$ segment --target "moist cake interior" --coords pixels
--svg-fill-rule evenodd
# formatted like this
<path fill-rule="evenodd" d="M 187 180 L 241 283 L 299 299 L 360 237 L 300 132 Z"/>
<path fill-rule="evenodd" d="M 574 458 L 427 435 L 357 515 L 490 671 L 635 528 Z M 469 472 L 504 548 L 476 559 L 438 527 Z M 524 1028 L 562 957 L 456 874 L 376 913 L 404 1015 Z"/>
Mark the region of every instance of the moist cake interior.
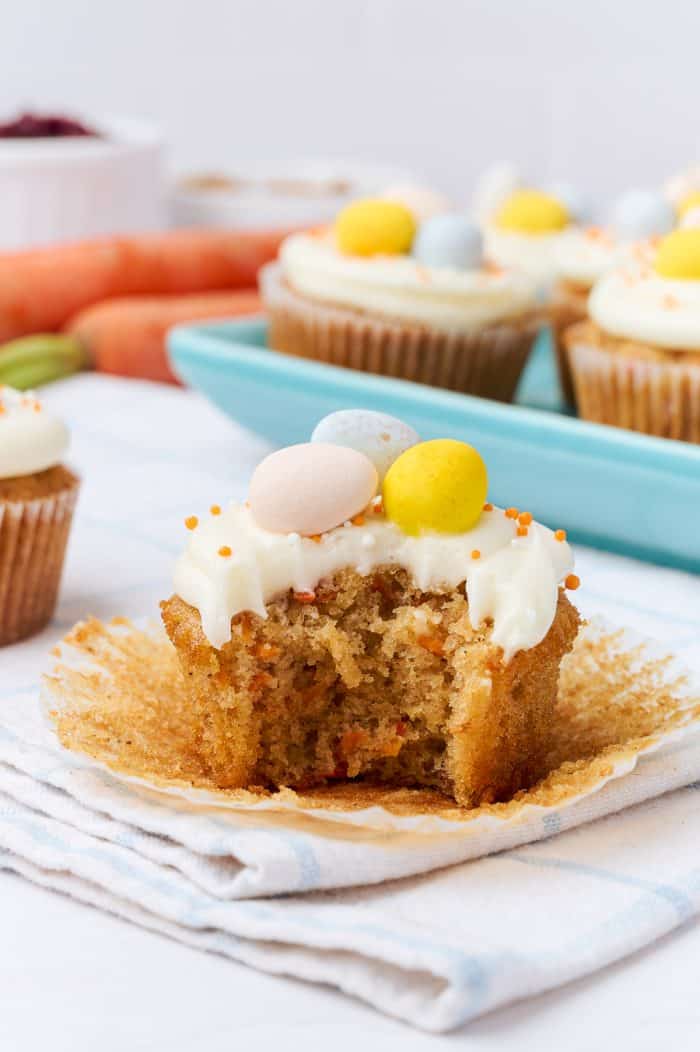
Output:
<path fill-rule="evenodd" d="M 556 620 L 544 642 L 503 665 L 500 650 L 489 641 L 490 629 L 472 630 L 463 587 L 445 594 L 419 591 L 402 568 L 386 567 L 365 578 L 351 568 L 320 584 L 315 594 L 287 595 L 269 604 L 267 620 L 246 612 L 232 619 L 232 640 L 218 651 L 210 646 L 202 632 L 198 612 L 175 595 L 163 605 L 163 618 L 200 715 L 201 753 L 218 785 L 307 788 L 351 777 L 388 784 L 434 788 L 464 800 L 500 798 L 541 775 L 561 656 L 569 649 L 578 625 L 577 615 L 562 592 Z"/>

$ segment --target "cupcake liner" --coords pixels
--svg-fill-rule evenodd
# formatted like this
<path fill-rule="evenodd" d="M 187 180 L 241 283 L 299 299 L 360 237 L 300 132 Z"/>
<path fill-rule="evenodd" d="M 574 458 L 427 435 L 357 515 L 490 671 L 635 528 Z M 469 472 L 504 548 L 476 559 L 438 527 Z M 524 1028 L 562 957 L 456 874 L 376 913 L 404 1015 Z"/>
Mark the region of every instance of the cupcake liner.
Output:
<path fill-rule="evenodd" d="M 533 314 L 487 326 L 474 333 L 447 332 L 398 322 L 308 300 L 289 289 L 281 279 L 279 264 L 264 267 L 260 277 L 260 290 L 270 321 L 270 345 L 275 349 L 297 356 L 370 373 L 403 379 L 506 402 L 511 401 L 528 356 L 541 325 L 541 318 Z"/>
<path fill-rule="evenodd" d="M 0 646 L 16 642 L 38 632 L 49 622 L 55 608 L 67 541 L 80 483 L 76 480 L 58 493 L 24 501 L 0 501 Z"/>
<path fill-rule="evenodd" d="M 617 426 L 652 435 L 700 444 L 700 365 L 697 361 L 684 363 L 679 356 L 663 360 L 651 360 L 584 342 L 577 338 L 576 329 L 568 331 L 567 346 L 574 379 L 579 415 L 586 420 Z"/>
<path fill-rule="evenodd" d="M 575 289 L 560 283 L 554 291 L 549 306 L 549 312 L 555 358 L 562 393 L 567 404 L 576 406 L 575 386 L 564 337 L 566 330 L 575 324 L 588 318 L 587 310 L 588 292 L 581 289 Z"/>

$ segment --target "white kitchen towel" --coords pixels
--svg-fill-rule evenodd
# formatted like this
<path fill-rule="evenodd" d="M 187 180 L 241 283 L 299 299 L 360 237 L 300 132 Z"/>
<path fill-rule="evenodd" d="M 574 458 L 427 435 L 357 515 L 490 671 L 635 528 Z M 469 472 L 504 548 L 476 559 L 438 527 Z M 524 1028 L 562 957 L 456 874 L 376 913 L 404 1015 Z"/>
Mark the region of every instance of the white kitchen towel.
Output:
<path fill-rule="evenodd" d="M 330 983 L 418 1026 L 446 1030 L 499 1004 L 557 985 L 634 951 L 695 914 L 699 900 L 700 820 L 695 789 L 672 790 L 700 778 L 699 748 L 692 742 L 644 758 L 634 772 L 563 812 L 533 817 L 526 839 L 549 836 L 542 842 L 419 877 L 392 878 L 466 857 L 458 839 L 428 841 L 300 825 L 264 816 L 207 811 L 129 787 L 103 772 L 70 764 L 38 719 L 37 682 L 49 648 L 80 616 L 147 615 L 168 591 L 172 559 L 182 542 L 182 517 L 244 492 L 246 475 L 266 448 L 186 392 L 102 377 L 81 377 L 49 389 L 48 400 L 69 418 L 75 439 L 73 460 L 85 479 L 61 603 L 53 626 L 38 638 L 0 652 L 0 866 L 198 946 L 275 971 Z M 582 608 L 660 639 L 691 665 L 697 662 L 700 597 L 697 578 L 601 553 L 578 550 Z M 622 814 L 569 830 L 569 825 L 636 804 Z M 384 882 L 356 890 L 316 890 L 359 881 Z M 277 891 L 292 893 L 277 899 L 241 899 Z M 521 841 L 498 840 L 498 827 L 490 851 Z"/>

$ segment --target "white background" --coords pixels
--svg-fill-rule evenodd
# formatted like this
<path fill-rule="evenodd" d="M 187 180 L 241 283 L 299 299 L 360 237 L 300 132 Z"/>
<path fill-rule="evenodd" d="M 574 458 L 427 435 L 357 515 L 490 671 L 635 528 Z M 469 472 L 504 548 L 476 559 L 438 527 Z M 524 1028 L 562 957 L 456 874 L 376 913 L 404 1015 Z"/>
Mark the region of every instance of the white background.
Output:
<path fill-rule="evenodd" d="M 273 159 L 316 154 L 373 158 L 405 164 L 466 201 L 474 176 L 491 160 L 517 159 L 534 179 L 567 178 L 599 196 L 633 183 L 650 184 L 700 156 L 699 96 L 700 4 L 695 0 L 303 0 L 0 0 L 0 108 L 7 113 L 20 105 L 62 107 L 147 117 L 161 124 L 169 140 L 174 170 L 261 158 Z"/>

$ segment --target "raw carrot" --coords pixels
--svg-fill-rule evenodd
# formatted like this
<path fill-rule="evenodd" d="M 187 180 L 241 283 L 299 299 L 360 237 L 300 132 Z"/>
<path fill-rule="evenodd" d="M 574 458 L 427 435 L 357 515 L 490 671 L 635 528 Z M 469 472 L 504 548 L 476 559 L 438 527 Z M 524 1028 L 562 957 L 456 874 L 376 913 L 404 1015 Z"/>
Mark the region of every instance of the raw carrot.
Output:
<path fill-rule="evenodd" d="M 218 319 L 257 312 L 261 309 L 258 294 L 248 290 L 233 292 L 205 292 L 184 296 L 138 296 L 108 300 L 90 307 L 74 316 L 64 328 L 64 332 L 76 338 L 94 367 L 104 372 L 147 379 L 176 382 L 167 360 L 165 342 L 167 331 L 176 324 L 205 319 Z"/>
<path fill-rule="evenodd" d="M 0 253 L 0 343 L 27 334 L 59 330 L 78 310 L 108 298 L 138 294 L 160 295 L 249 288 L 255 287 L 258 268 L 275 256 L 281 240 L 287 231 L 256 231 L 185 230 L 160 234 L 102 239 L 18 252 Z"/>

